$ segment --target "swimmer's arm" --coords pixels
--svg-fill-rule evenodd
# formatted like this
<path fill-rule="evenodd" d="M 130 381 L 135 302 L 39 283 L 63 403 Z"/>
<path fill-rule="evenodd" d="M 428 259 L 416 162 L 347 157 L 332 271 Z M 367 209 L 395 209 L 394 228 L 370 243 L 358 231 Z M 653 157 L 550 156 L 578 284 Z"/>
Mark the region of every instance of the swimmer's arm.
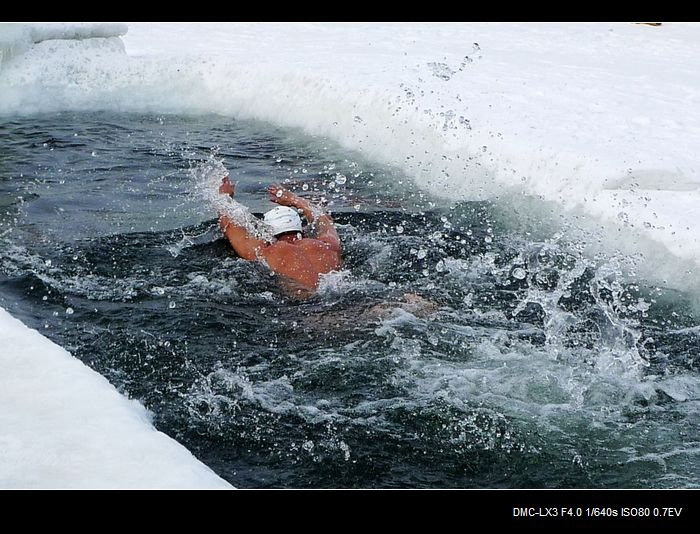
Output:
<path fill-rule="evenodd" d="M 295 197 L 293 206 L 302 210 L 306 218 L 309 223 L 315 223 L 317 231 L 316 239 L 326 243 L 336 250 L 340 251 L 340 240 L 338 234 L 331 216 L 324 212 L 318 207 L 313 206 L 309 201 L 298 197 Z"/>
<path fill-rule="evenodd" d="M 324 242 L 330 246 L 331 248 L 340 252 L 341 248 L 340 239 L 332 219 L 329 214 L 321 213 L 316 219 L 317 234 L 316 239 Z"/>
<path fill-rule="evenodd" d="M 297 196 L 290 192 L 278 186 L 273 185 L 268 188 L 271 200 L 279 204 L 294 207 L 302 210 L 307 220 L 310 224 L 315 222 L 317 230 L 316 239 L 324 242 L 334 249 L 340 252 L 341 248 L 340 240 L 332 218 L 319 207 L 315 207 L 307 200 Z M 278 191 L 282 192 L 280 197 Z"/>
<path fill-rule="evenodd" d="M 225 235 L 236 252 L 241 258 L 252 261 L 257 260 L 261 252 L 267 244 L 263 241 L 252 237 L 245 228 L 235 223 L 227 216 L 220 213 L 220 226 Z M 219 188 L 219 193 L 233 196 L 235 192 L 235 187 L 230 181 L 229 176 L 224 176 L 221 184 Z"/>
<path fill-rule="evenodd" d="M 257 239 L 251 236 L 246 229 L 234 223 L 230 218 L 225 215 L 221 215 L 219 221 L 222 229 L 225 235 L 236 252 L 241 258 L 252 261 L 257 260 L 267 244 L 262 240 Z"/>

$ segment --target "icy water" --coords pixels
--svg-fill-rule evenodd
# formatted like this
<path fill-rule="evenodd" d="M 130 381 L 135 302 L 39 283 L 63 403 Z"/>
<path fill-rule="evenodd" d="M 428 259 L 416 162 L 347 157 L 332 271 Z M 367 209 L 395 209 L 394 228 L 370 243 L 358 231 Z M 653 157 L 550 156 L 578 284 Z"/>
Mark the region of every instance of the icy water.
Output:
<path fill-rule="evenodd" d="M 143 402 L 153 413 L 156 427 L 178 440 L 226 480 L 239 487 L 667 488 L 700 486 L 700 382 L 698 378 L 700 325 L 689 295 L 635 279 L 632 259 L 611 256 L 585 257 L 576 241 L 559 232 L 519 228 L 508 205 L 474 202 L 450 204 L 425 196 L 397 171 L 372 164 L 326 140 L 229 118 L 64 113 L 26 118 L 5 118 L 0 125 L 0 305 L 108 378 L 122 392 Z M 264 190 L 271 182 L 284 183 L 300 194 L 327 202 L 337 221 L 344 248 L 344 270 L 325 278 L 318 296 L 306 301 L 291 301 L 262 266 L 239 260 L 218 231 L 214 210 L 197 193 L 198 171 L 214 151 L 238 182 L 238 199 L 258 213 L 271 207 Z"/>

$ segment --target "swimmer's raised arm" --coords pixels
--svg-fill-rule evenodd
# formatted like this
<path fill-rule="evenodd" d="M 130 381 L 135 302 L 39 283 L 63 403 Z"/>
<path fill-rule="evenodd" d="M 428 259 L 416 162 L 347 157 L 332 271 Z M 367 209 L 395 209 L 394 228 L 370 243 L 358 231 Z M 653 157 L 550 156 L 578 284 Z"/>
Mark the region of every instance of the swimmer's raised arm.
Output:
<path fill-rule="evenodd" d="M 334 249 L 340 252 L 341 247 L 339 237 L 332 219 L 330 215 L 324 212 L 320 206 L 316 206 L 307 200 L 300 197 L 278 185 L 272 185 L 267 188 L 271 201 L 284 206 L 294 207 L 303 211 L 304 215 L 309 223 L 315 223 L 317 230 L 317 234 L 316 239 L 324 242 Z"/>
<path fill-rule="evenodd" d="M 219 223 L 225 235 L 238 255 L 242 258 L 248 260 L 256 260 L 266 245 L 265 242 L 252 236 L 245 228 L 233 222 L 227 215 L 220 213 Z M 235 187 L 227 176 L 222 179 L 222 183 L 219 188 L 219 194 L 235 195 Z"/>

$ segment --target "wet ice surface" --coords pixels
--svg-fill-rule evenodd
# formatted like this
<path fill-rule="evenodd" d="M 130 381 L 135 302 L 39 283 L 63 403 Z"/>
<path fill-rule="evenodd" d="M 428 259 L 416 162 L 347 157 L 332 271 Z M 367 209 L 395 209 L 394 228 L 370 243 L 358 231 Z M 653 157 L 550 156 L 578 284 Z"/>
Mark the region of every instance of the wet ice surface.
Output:
<path fill-rule="evenodd" d="M 687 295 L 629 277 L 637 259 L 620 256 L 585 257 L 578 242 L 560 233 L 525 233 L 508 222 L 506 207 L 484 202 L 448 204 L 424 196 L 393 170 L 374 166 L 324 140 L 222 117 L 65 114 L 8 121 L 2 127 L 7 148 L 0 177 L 0 306 L 61 345 L 153 411 L 157 427 L 180 441 L 224 478 L 241 487 L 696 487 L 700 478 L 697 465 L 698 433 L 697 321 Z M 213 147 L 238 185 L 239 199 L 257 214 L 269 207 L 265 187 L 274 180 L 316 200 L 324 199 L 334 212 L 345 251 L 344 271 L 326 277 L 316 298 L 301 302 L 288 299 L 264 267 L 238 260 L 217 229 L 214 211 L 198 191 L 200 170 L 210 162 Z"/>

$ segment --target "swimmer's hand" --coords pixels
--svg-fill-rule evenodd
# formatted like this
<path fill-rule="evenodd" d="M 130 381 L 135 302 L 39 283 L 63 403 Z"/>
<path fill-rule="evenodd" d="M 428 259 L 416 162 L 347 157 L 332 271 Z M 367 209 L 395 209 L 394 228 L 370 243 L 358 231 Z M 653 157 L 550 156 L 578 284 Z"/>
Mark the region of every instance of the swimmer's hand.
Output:
<path fill-rule="evenodd" d="M 229 177 L 225 176 L 222 180 L 222 182 L 219 188 L 219 194 L 226 194 L 233 197 L 235 191 L 235 187 L 230 181 Z"/>
<path fill-rule="evenodd" d="M 310 201 L 300 197 L 280 186 L 275 184 L 268 187 L 268 191 L 271 201 L 284 206 L 292 207 L 302 211 L 306 220 L 310 223 L 315 224 L 317 219 L 320 221 L 325 219 L 327 224 L 332 227 L 333 223 L 329 215 L 325 214 L 321 208 L 313 205 Z"/>
<path fill-rule="evenodd" d="M 295 207 L 302 208 L 304 204 L 304 201 L 293 193 L 286 189 L 278 185 L 272 185 L 268 187 L 269 200 L 283 206 Z"/>

